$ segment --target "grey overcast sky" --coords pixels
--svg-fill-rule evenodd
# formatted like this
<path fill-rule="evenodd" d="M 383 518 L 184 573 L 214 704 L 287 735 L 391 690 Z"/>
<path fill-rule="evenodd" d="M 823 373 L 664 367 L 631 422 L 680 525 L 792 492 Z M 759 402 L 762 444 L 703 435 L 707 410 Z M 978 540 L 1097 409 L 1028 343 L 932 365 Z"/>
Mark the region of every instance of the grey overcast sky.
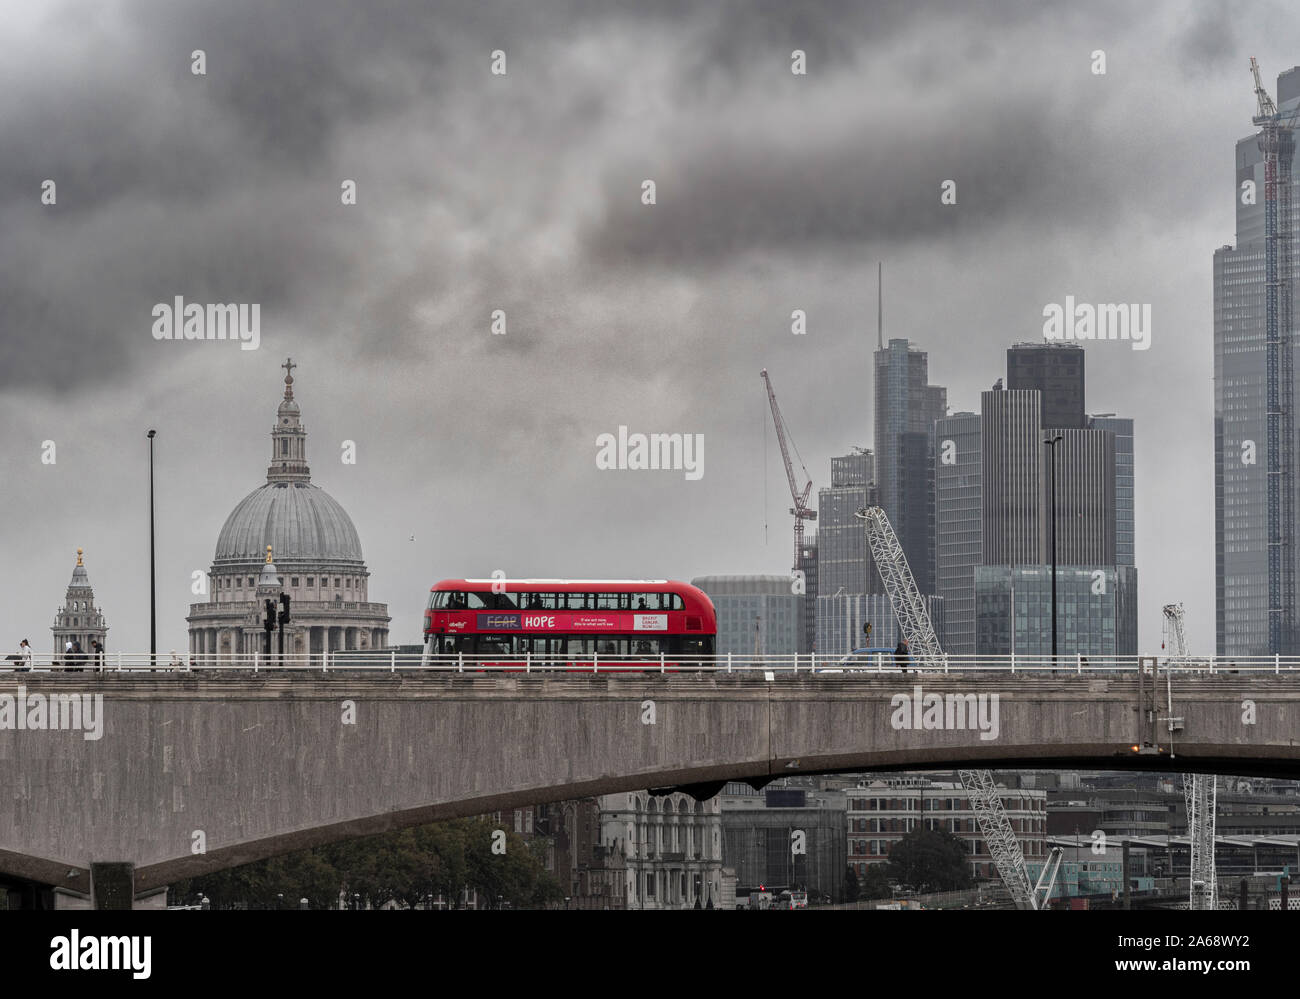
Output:
<path fill-rule="evenodd" d="M 1137 532 L 1142 649 L 1159 648 L 1161 603 L 1184 601 L 1194 649 L 1213 650 L 1212 250 L 1235 239 L 1233 149 L 1255 110 L 1247 59 L 1258 56 L 1269 84 L 1300 59 L 1294 3 L 864 2 L 271 2 L 77 2 L 6 6 L 0 50 L 0 453 L 6 566 L 0 644 L 45 650 L 80 545 L 109 624 L 109 649 L 148 650 L 147 428 L 157 427 L 159 649 L 184 649 L 192 572 L 208 568 L 226 514 L 264 480 L 285 355 L 293 355 L 313 478 L 351 512 L 371 571 L 370 598 L 389 603 L 394 642 L 418 642 L 420 612 L 431 581 L 457 575 L 668 577 L 788 570 L 792 518 L 758 372 L 766 366 L 815 485 L 828 485 L 830 456 L 871 443 L 876 260 L 884 260 L 886 333 L 929 351 L 931 382 L 947 386 L 950 410 L 978 409 L 978 393 L 1004 373 L 1007 345 L 1041 338 L 1043 305 L 1065 300 L 1151 303 L 1153 347 L 1097 343 L 1087 347 L 1087 408 L 1136 418 Z M 190 302 L 260 302 L 261 346 L 153 340 L 151 307 L 180 295 Z M 595 438 L 622 425 L 633 431 L 703 433 L 705 475 L 597 470 Z M 508 334 L 489 333 L 491 310 L 507 311 Z M 808 335 L 791 335 L 791 310 L 807 312 Z M 957 181 L 957 205 L 940 205 L 940 184 Z M 807 52 L 807 75 L 790 73 L 791 50 Z M 640 204 L 642 180 L 657 182 L 657 205 Z M 57 205 L 40 204 L 43 180 L 57 182 Z M 345 179 L 357 181 L 357 205 L 340 204 Z M 506 76 L 489 72 L 494 49 L 506 52 Z M 342 441 L 356 441 L 358 463 L 341 463 Z M 206 76 L 191 73 L 193 50 L 205 51 Z M 57 464 L 41 463 L 43 441 L 56 442 Z M 1091 72 L 1095 49 L 1106 52 L 1106 74 Z"/>

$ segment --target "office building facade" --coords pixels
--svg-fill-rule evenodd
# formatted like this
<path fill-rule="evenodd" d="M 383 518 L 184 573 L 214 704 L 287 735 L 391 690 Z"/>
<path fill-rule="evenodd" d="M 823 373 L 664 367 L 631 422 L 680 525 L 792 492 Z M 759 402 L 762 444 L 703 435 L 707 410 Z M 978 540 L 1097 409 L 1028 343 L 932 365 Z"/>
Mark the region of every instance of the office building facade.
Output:
<path fill-rule="evenodd" d="M 1056 429 L 1086 429 L 1084 410 L 1084 349 L 1076 343 L 1038 342 L 1015 345 L 1007 350 L 1007 390 L 1036 390 L 1041 394 L 1043 427 Z"/>
<path fill-rule="evenodd" d="M 936 781 L 921 775 L 909 774 L 880 779 L 866 779 L 844 791 L 847 800 L 848 862 L 860 878 L 866 874 L 869 865 L 888 861 L 891 848 L 907 834 L 921 827 L 950 832 L 964 842 L 973 878 L 998 878 L 996 867 L 979 830 L 975 812 L 960 782 Z M 1027 863 L 1046 858 L 1046 790 L 998 787 L 999 796 Z"/>
<path fill-rule="evenodd" d="M 840 792 L 773 786 L 757 792 L 743 784 L 728 784 L 721 795 L 722 863 L 735 870 L 738 883 L 743 888 L 793 888 L 807 891 L 811 901 L 826 899 L 836 903 L 842 901 L 846 860 L 845 796 Z M 802 833 L 801 852 L 795 850 L 795 833 Z"/>
<path fill-rule="evenodd" d="M 1220 655 L 1296 654 L 1294 591 L 1278 594 L 1278 614 L 1292 623 L 1276 649 L 1270 640 L 1269 515 L 1269 455 L 1266 309 L 1265 168 L 1257 133 L 1236 142 L 1235 161 L 1236 246 L 1227 245 L 1214 252 L 1214 395 L 1216 603 L 1216 652 Z M 1300 66 L 1278 77 L 1278 109 L 1284 113 L 1300 108 Z M 1300 547 L 1293 543 L 1280 556 L 1279 570 L 1294 580 Z M 1299 172 L 1293 164 L 1291 176 L 1279 179 L 1292 187 L 1293 231 L 1300 230 L 1293 211 L 1300 207 Z M 1281 441 L 1293 472 L 1290 484 L 1294 498 L 1297 459 L 1295 441 Z M 1278 273 L 1278 280 L 1293 287 L 1300 254 L 1293 253 L 1289 273 Z M 1293 312 L 1291 329 L 1278 331 L 1290 340 L 1291 366 L 1295 370 L 1296 324 Z M 1278 402 L 1296 413 L 1300 399 L 1293 383 L 1291 396 Z M 1247 197 L 1246 184 L 1253 185 L 1254 197 Z"/>
<path fill-rule="evenodd" d="M 804 597 L 793 592 L 792 579 L 784 575 L 718 575 L 693 578 L 692 584 L 705 592 L 714 603 L 718 628 L 716 646 L 718 655 L 732 655 L 748 659 L 771 656 L 792 656 L 799 653 L 804 621 L 803 608 Z"/>
<path fill-rule="evenodd" d="M 1057 565 L 1057 653 L 1072 658 L 1081 655 L 1098 659 L 1137 654 L 1137 574 L 1134 566 L 1073 566 Z M 974 571 L 976 642 L 979 655 L 1016 655 L 1020 657 L 1049 657 L 1052 651 L 1051 617 L 1051 564 L 1023 566 L 979 566 Z"/>
<path fill-rule="evenodd" d="M 920 592 L 934 594 L 934 423 L 947 414 L 946 388 L 928 385 L 928 354 L 910 346 L 906 339 L 891 339 L 887 346 L 875 351 L 875 457 L 880 503 L 895 530 Z"/>
<path fill-rule="evenodd" d="M 902 637 L 888 597 L 885 593 L 821 595 L 818 599 L 818 649 L 821 656 L 842 656 L 864 647 L 893 648 Z M 926 604 L 935 632 L 945 649 L 946 622 L 944 600 L 934 596 L 926 596 Z M 872 626 L 871 637 L 866 636 L 864 627 L 869 622 Z"/>
<path fill-rule="evenodd" d="M 878 592 L 881 587 L 872 562 L 863 522 L 856 515 L 857 511 L 877 502 L 877 491 L 871 482 L 874 471 L 871 451 L 831 458 L 831 486 L 818 491 L 817 571 L 816 596 L 844 593 L 856 594 Z"/>
<path fill-rule="evenodd" d="M 936 581 L 937 596 L 942 599 L 945 622 L 944 650 L 953 655 L 972 655 L 976 653 L 974 599 L 974 568 L 983 563 L 982 498 L 983 455 L 981 418 L 977 413 L 962 412 L 936 421 L 935 510 Z"/>

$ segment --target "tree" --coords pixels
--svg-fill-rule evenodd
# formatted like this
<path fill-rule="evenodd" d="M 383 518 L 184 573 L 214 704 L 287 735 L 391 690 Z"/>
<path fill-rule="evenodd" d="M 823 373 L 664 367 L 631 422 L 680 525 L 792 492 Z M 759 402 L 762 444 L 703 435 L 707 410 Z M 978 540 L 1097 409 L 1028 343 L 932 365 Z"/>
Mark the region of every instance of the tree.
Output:
<path fill-rule="evenodd" d="M 860 884 L 860 897 L 865 899 L 886 898 L 892 897 L 892 887 L 888 863 L 873 863 L 868 866 L 866 875 Z"/>
<path fill-rule="evenodd" d="M 498 897 L 513 908 L 542 907 L 564 897 L 558 881 L 544 869 L 545 845 L 529 844 L 513 833 L 507 833 L 506 854 L 493 854 L 491 848 L 495 826 L 482 818 L 449 820 L 292 853 L 172 885 L 172 903 L 190 902 L 205 894 L 214 908 L 229 908 L 239 903 L 254 908 L 275 908 L 282 897 L 285 908 L 297 908 L 299 898 L 307 897 L 312 909 L 334 908 L 341 893 L 361 896 L 363 903 L 378 907 L 393 900 L 410 908 L 435 894 L 454 900 L 463 887 L 473 888 L 495 905 Z"/>
<path fill-rule="evenodd" d="M 891 879 L 906 885 L 917 891 L 946 891 L 963 889 L 971 885 L 967 854 L 961 840 L 947 831 L 918 828 L 907 834 L 892 847 L 887 867 Z"/>

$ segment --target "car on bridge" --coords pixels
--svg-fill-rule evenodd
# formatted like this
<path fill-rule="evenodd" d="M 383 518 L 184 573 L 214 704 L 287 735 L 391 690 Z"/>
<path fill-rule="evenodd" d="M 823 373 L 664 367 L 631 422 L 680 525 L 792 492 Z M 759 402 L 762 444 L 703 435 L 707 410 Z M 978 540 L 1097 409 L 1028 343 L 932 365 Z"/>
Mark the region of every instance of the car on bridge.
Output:
<path fill-rule="evenodd" d="M 895 660 L 895 648 L 868 647 L 854 650 L 840 660 L 836 666 L 816 669 L 815 672 L 828 674 L 870 672 L 901 672 Z M 911 665 L 911 660 L 909 655 L 909 668 Z"/>

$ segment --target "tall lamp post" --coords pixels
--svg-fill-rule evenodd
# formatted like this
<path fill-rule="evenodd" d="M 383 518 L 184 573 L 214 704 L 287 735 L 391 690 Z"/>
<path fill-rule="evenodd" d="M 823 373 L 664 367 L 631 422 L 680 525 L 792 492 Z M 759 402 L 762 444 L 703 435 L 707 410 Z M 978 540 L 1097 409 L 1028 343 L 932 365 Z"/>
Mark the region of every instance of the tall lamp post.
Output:
<path fill-rule="evenodd" d="M 147 433 L 150 451 L 149 515 L 150 519 L 150 579 L 151 601 L 150 645 L 151 667 L 156 665 L 157 646 L 156 635 L 156 576 L 154 510 L 154 449 L 153 442 L 157 431 L 151 428 Z"/>
<path fill-rule="evenodd" d="M 1051 603 L 1052 625 L 1052 667 L 1056 668 L 1058 648 L 1057 615 L 1057 560 L 1056 517 L 1056 446 L 1063 440 L 1063 435 L 1058 433 L 1053 437 L 1044 439 L 1043 443 L 1051 448 L 1050 524 L 1051 540 Z"/>

